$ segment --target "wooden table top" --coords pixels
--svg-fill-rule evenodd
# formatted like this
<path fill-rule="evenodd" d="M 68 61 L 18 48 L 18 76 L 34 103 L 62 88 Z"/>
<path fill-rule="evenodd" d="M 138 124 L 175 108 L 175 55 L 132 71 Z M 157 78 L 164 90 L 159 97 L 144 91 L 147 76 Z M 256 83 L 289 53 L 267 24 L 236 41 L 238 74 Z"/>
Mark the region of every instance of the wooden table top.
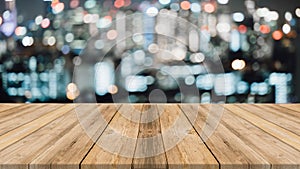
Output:
<path fill-rule="evenodd" d="M 226 105 L 170 104 L 0 104 L 0 169 L 15 169 L 28 168 L 38 169 L 59 168 L 63 169 L 116 168 L 158 168 L 237 169 L 300 169 L 300 104 L 230 104 Z"/>

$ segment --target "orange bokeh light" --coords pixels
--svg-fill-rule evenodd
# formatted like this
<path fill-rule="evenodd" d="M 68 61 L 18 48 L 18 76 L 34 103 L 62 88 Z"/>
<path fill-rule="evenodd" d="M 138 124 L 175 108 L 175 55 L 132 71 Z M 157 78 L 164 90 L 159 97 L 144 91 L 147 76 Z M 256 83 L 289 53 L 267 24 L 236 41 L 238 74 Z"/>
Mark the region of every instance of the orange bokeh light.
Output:
<path fill-rule="evenodd" d="M 283 33 L 279 30 L 277 30 L 273 32 L 272 36 L 274 40 L 279 40 L 283 37 Z"/>
<path fill-rule="evenodd" d="M 203 9 L 204 7 L 204 11 L 208 13 L 213 13 L 215 10 L 215 6 L 211 3 L 205 3 Z"/>
<path fill-rule="evenodd" d="M 238 28 L 239 32 L 243 34 L 245 34 L 247 31 L 247 27 L 244 25 L 240 25 Z"/>
<path fill-rule="evenodd" d="M 182 1 L 180 4 L 181 8 L 184 10 L 189 10 L 190 9 L 190 5 L 191 5 L 189 1 Z"/>
<path fill-rule="evenodd" d="M 109 20 L 112 21 L 112 17 L 109 15 L 105 16 L 104 17 L 104 18 Z"/>
<path fill-rule="evenodd" d="M 124 0 L 117 0 L 114 2 L 114 6 L 117 8 L 120 8 L 124 6 L 125 4 Z"/>
<path fill-rule="evenodd" d="M 270 33 L 270 27 L 267 25 L 261 25 L 260 28 L 260 32 L 264 34 L 266 34 Z"/>

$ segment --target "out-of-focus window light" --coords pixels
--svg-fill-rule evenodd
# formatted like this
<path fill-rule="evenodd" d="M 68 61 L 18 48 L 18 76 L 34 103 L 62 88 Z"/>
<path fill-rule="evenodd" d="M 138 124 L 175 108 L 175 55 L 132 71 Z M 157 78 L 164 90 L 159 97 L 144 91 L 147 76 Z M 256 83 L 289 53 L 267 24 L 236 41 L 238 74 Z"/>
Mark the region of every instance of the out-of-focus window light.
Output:
<path fill-rule="evenodd" d="M 94 0 L 88 0 L 84 3 L 84 7 L 88 9 L 90 9 L 94 7 L 95 7 L 96 3 L 96 1 Z"/>
<path fill-rule="evenodd" d="M 245 68 L 246 64 L 246 62 L 245 61 L 240 59 L 237 59 L 233 61 L 231 65 L 234 70 L 241 70 Z"/>
<path fill-rule="evenodd" d="M 210 103 L 211 101 L 211 96 L 209 92 L 206 92 L 202 94 L 201 97 L 201 103 Z"/>
<path fill-rule="evenodd" d="M 214 90 L 217 95 L 224 95 L 226 96 L 234 94 L 236 89 L 235 90 L 236 79 L 235 75 L 232 73 L 225 73 L 227 74 L 222 74 L 216 75 L 214 85 Z"/>
<path fill-rule="evenodd" d="M 234 21 L 236 22 L 240 22 L 244 21 L 245 18 L 243 13 L 239 12 L 237 12 L 232 15 Z"/>
<path fill-rule="evenodd" d="M 57 14 L 63 11 L 65 7 L 64 3 L 60 2 L 61 3 L 58 3 L 54 5 L 52 10 L 54 14 Z"/>
<path fill-rule="evenodd" d="M 210 90 L 213 88 L 215 77 L 215 75 L 211 74 L 208 74 L 204 75 L 199 75 L 196 79 L 196 85 L 199 89 Z"/>
<path fill-rule="evenodd" d="M 146 10 L 146 14 L 151 17 L 153 17 L 157 15 L 158 13 L 158 9 L 155 7 L 150 7 Z"/>
<path fill-rule="evenodd" d="M 15 34 L 18 36 L 22 36 L 26 34 L 27 32 L 27 28 L 22 26 L 20 26 L 15 29 Z"/>
<path fill-rule="evenodd" d="M 215 10 L 215 6 L 211 3 L 205 3 L 203 9 L 204 7 L 204 11 L 208 13 L 213 13 Z"/>
<path fill-rule="evenodd" d="M 107 28 L 111 26 L 112 22 L 112 17 L 110 16 L 106 16 L 102 18 L 101 18 L 96 22 L 96 26 L 99 28 Z"/>
<path fill-rule="evenodd" d="M 277 21 L 279 19 L 279 15 L 277 11 L 270 11 L 267 13 L 269 14 L 264 17 L 267 22 L 272 21 Z"/>
<path fill-rule="evenodd" d="M 240 49 L 241 45 L 240 40 L 240 34 L 237 30 L 233 29 L 235 30 L 232 30 L 231 35 L 230 45 L 230 49 L 235 52 L 236 52 Z"/>
<path fill-rule="evenodd" d="M 42 20 L 41 25 L 42 28 L 48 28 L 50 25 L 50 20 L 47 18 L 46 18 Z"/>
<path fill-rule="evenodd" d="M 79 96 L 80 92 L 76 84 L 74 83 L 70 83 L 67 85 L 66 92 L 66 96 L 69 100 L 73 100 L 77 98 Z"/>
<path fill-rule="evenodd" d="M 285 18 L 287 21 L 291 21 L 293 18 L 291 12 L 286 12 L 285 14 Z"/>
<path fill-rule="evenodd" d="M 34 42 L 34 41 L 33 37 L 25 36 L 22 40 L 22 45 L 25 47 L 32 46 Z"/>
<path fill-rule="evenodd" d="M 194 63 L 200 63 L 204 61 L 205 57 L 206 56 L 202 53 L 195 53 L 190 56 L 190 60 Z"/>
<path fill-rule="evenodd" d="M 229 0 L 218 0 L 218 3 L 223 5 L 228 4 Z"/>
<path fill-rule="evenodd" d="M 192 3 L 191 6 L 191 11 L 195 13 L 197 13 L 201 12 L 201 6 L 197 3 Z"/>
<path fill-rule="evenodd" d="M 170 6 L 170 7 L 173 11 L 177 11 L 181 8 L 180 7 L 178 3 L 172 3 Z"/>
<path fill-rule="evenodd" d="M 224 23 L 218 23 L 216 27 L 218 32 L 222 33 L 226 33 L 230 32 L 231 27 L 229 23 L 228 23 L 222 22 Z"/>
<path fill-rule="evenodd" d="M 3 12 L 3 19 L 5 20 L 9 19 L 9 18 L 11 15 L 10 11 L 7 10 Z"/>
<path fill-rule="evenodd" d="M 107 39 L 112 40 L 116 39 L 118 35 L 118 32 L 115 30 L 109 30 L 107 33 Z"/>
<path fill-rule="evenodd" d="M 295 11 L 296 16 L 300 18 L 300 8 L 297 8 Z"/>
<path fill-rule="evenodd" d="M 35 23 L 36 25 L 40 25 L 41 24 L 43 20 L 43 16 L 40 15 L 35 18 Z"/>
<path fill-rule="evenodd" d="M 159 0 L 159 3 L 163 4 L 161 5 L 166 5 L 170 3 L 172 1 L 170 0 Z"/>
<path fill-rule="evenodd" d="M 236 88 L 238 89 L 236 89 L 238 94 L 244 94 L 249 90 L 249 86 L 247 82 L 241 81 L 237 83 Z"/>
<path fill-rule="evenodd" d="M 260 17 L 264 17 L 268 15 L 270 11 L 269 10 L 269 9 L 265 7 L 263 8 L 259 8 L 256 10 L 256 14 Z"/>
<path fill-rule="evenodd" d="M 52 36 L 48 38 L 48 45 L 51 46 L 55 45 L 56 41 L 56 38 L 53 36 Z"/>
<path fill-rule="evenodd" d="M 74 40 L 74 34 L 72 33 L 67 33 L 65 36 L 65 38 L 66 42 L 70 43 L 71 42 Z"/>
<path fill-rule="evenodd" d="M 288 102 L 287 98 L 288 92 L 288 88 L 287 84 L 292 78 L 290 74 L 280 73 L 271 73 L 269 79 L 269 84 L 275 86 L 275 103 L 286 103 Z"/>
<path fill-rule="evenodd" d="M 283 33 L 288 34 L 291 30 L 291 26 L 288 24 L 284 24 L 282 27 L 282 29 Z"/>
<path fill-rule="evenodd" d="M 127 76 L 125 80 L 126 90 L 130 92 L 142 92 L 147 90 L 147 77 L 141 76 Z"/>
<path fill-rule="evenodd" d="M 97 94 L 101 96 L 106 94 L 111 86 L 112 85 L 114 85 L 114 79 L 115 81 L 114 72 L 114 68 L 112 63 L 106 62 L 100 62 L 95 65 L 95 90 Z"/>

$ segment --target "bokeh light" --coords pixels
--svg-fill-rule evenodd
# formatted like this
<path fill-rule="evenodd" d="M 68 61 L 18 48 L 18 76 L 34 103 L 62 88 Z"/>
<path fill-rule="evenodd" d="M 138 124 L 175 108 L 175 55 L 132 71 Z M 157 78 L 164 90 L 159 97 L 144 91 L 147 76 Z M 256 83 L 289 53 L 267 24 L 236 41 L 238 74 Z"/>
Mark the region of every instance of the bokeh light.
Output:
<path fill-rule="evenodd" d="M 208 13 L 213 13 L 215 10 L 215 6 L 211 3 L 204 3 L 204 11 Z"/>
<path fill-rule="evenodd" d="M 50 26 L 50 22 L 49 18 L 46 18 L 42 20 L 41 25 L 42 28 L 48 28 Z"/>
<path fill-rule="evenodd" d="M 273 39 L 275 40 L 279 40 L 283 37 L 283 33 L 279 30 L 277 30 L 273 32 L 272 35 Z"/>
<path fill-rule="evenodd" d="M 163 4 L 161 5 L 166 5 L 170 3 L 172 1 L 170 0 L 159 0 L 159 3 Z"/>
<path fill-rule="evenodd" d="M 184 10 L 189 10 L 191 5 L 189 1 L 183 1 L 180 3 L 180 7 Z"/>
<path fill-rule="evenodd" d="M 240 59 L 237 59 L 233 61 L 231 65 L 234 70 L 241 70 L 245 68 L 246 64 L 246 62 L 245 61 Z"/>
<path fill-rule="evenodd" d="M 295 11 L 296 16 L 300 18 L 300 8 L 297 8 Z"/>
<path fill-rule="evenodd" d="M 284 24 L 282 27 L 282 29 L 283 33 L 288 34 L 291 30 L 291 26 L 288 24 Z"/>
<path fill-rule="evenodd" d="M 41 24 L 43 20 L 43 16 L 39 15 L 35 18 L 35 23 L 36 25 L 40 25 Z"/>
<path fill-rule="evenodd" d="M 287 21 L 291 21 L 293 17 L 291 13 L 292 12 L 286 12 L 285 14 L 285 18 Z"/>
<path fill-rule="evenodd" d="M 34 41 L 33 37 L 25 36 L 22 40 L 22 44 L 24 47 L 28 47 L 33 45 Z"/>
<path fill-rule="evenodd" d="M 155 7 L 149 7 L 146 11 L 147 15 L 151 17 L 153 17 L 157 15 L 158 13 L 158 9 Z"/>
<path fill-rule="evenodd" d="M 244 25 L 240 25 L 238 28 L 239 32 L 243 34 L 247 33 L 248 28 Z"/>
<path fill-rule="evenodd" d="M 228 4 L 229 0 L 217 0 L 219 4 L 226 5 L 224 4 Z"/>
<path fill-rule="evenodd" d="M 70 83 L 67 85 L 66 92 L 66 96 L 69 100 L 73 100 L 77 98 L 79 96 L 80 92 L 76 84 L 74 83 Z"/>
<path fill-rule="evenodd" d="M 63 11 L 65 7 L 64 3 L 61 2 L 56 4 L 52 7 L 53 9 L 53 13 L 56 14 L 57 14 Z"/>
<path fill-rule="evenodd" d="M 18 36 L 22 36 L 26 34 L 27 32 L 27 28 L 22 26 L 20 26 L 15 29 L 15 34 Z"/>
<path fill-rule="evenodd" d="M 237 12 L 232 15 L 234 16 L 232 16 L 234 21 L 236 22 L 240 22 L 244 21 L 244 17 L 245 18 L 243 13 L 239 12 Z"/>
<path fill-rule="evenodd" d="M 197 3 L 192 3 L 191 6 L 191 11 L 195 13 L 197 13 L 201 12 L 201 6 Z"/>
<path fill-rule="evenodd" d="M 116 39 L 118 35 L 118 32 L 115 30 L 109 30 L 107 33 L 107 39 L 112 40 Z"/>
<path fill-rule="evenodd" d="M 114 5 L 116 8 L 120 8 L 124 6 L 125 5 L 125 1 L 123 0 L 115 0 Z"/>
<path fill-rule="evenodd" d="M 271 31 L 269 26 L 267 25 L 261 25 L 259 29 L 261 33 L 266 34 L 270 33 L 270 31 Z"/>

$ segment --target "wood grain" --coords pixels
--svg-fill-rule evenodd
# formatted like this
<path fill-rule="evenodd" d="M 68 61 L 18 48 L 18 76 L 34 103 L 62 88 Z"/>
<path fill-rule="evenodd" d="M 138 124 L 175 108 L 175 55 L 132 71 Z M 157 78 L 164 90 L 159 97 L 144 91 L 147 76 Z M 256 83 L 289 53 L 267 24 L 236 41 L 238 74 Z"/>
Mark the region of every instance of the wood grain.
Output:
<path fill-rule="evenodd" d="M 183 168 L 194 169 L 300 169 L 300 104 L 231 104 L 227 105 L 215 104 L 208 104 L 204 105 L 198 104 L 0 104 L 0 169 L 113 169 L 162 168 L 179 169 Z"/>

